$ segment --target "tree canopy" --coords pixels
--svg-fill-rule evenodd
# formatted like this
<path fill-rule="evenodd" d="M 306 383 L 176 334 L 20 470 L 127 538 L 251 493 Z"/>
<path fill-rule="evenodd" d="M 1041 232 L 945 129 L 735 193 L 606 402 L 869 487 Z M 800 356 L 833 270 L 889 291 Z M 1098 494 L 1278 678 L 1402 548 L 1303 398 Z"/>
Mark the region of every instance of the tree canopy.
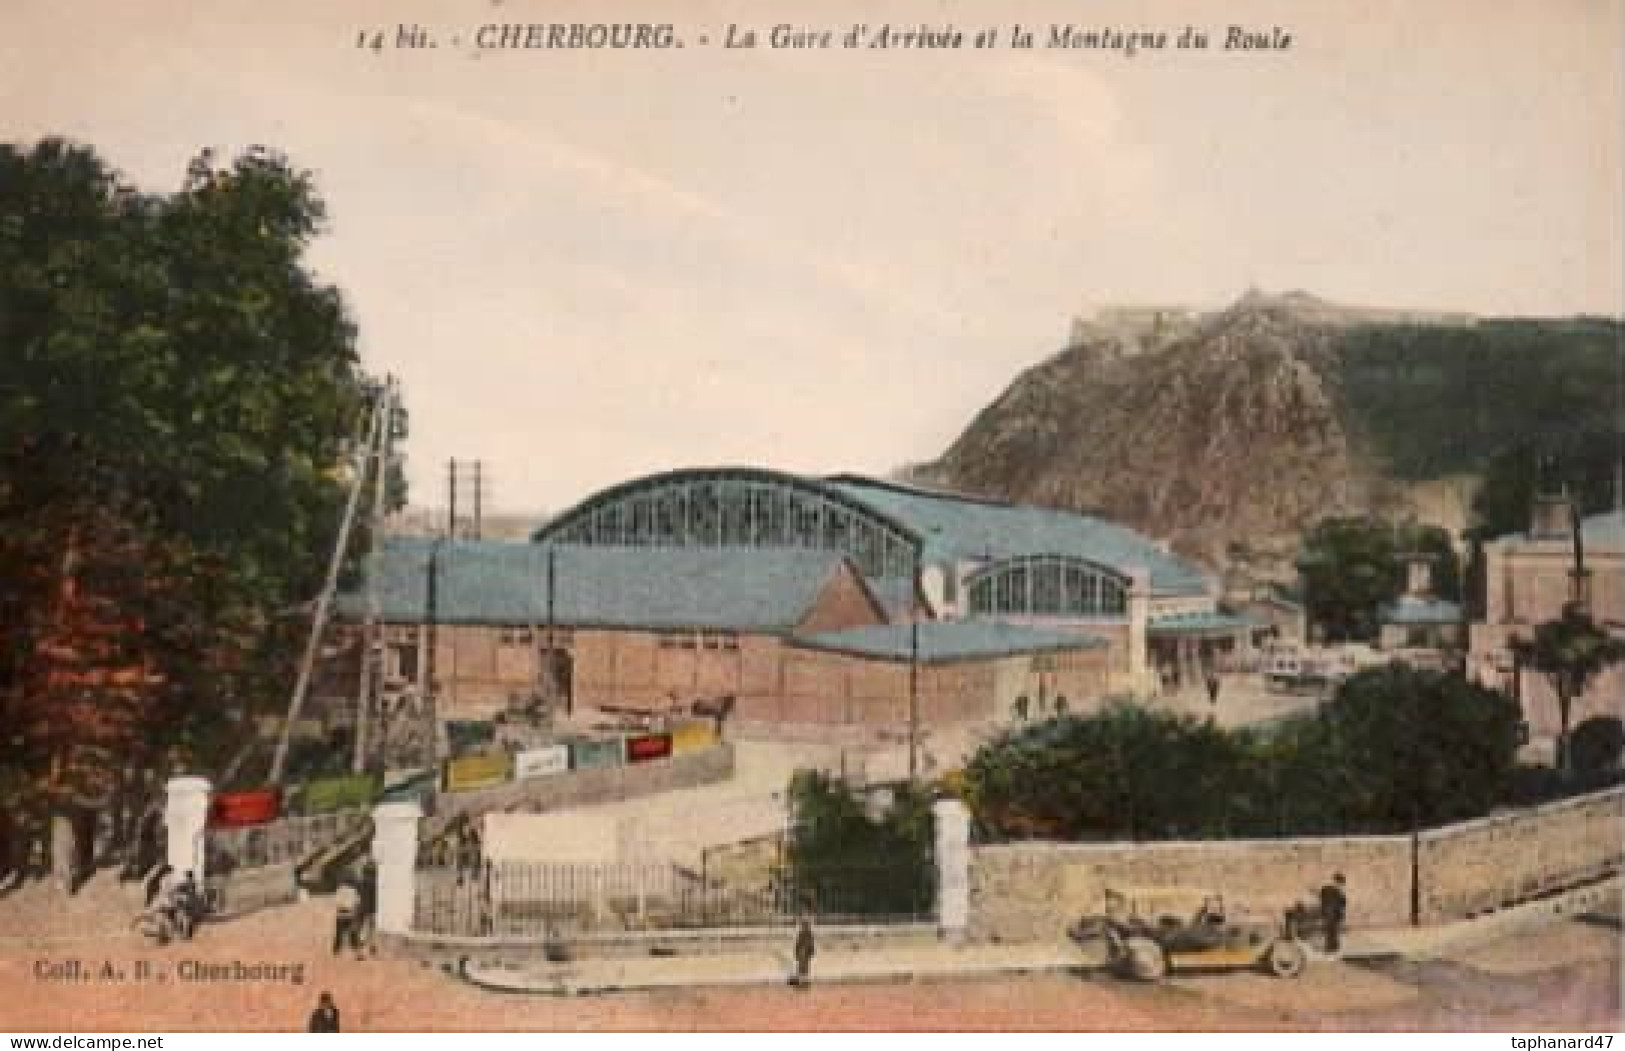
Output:
<path fill-rule="evenodd" d="M 960 789 L 985 835 L 1092 840 L 1385 833 L 1482 815 L 1510 795 L 1520 713 L 1510 699 L 1451 675 L 1396 664 L 1355 675 L 1317 713 L 1254 729 L 1236 730 L 1123 701 L 1088 716 L 1061 718 L 1012 730 L 979 750 L 964 770 Z"/>
<path fill-rule="evenodd" d="M 1448 532 L 1439 527 L 1411 524 L 1396 525 L 1373 517 L 1334 517 L 1321 520 L 1304 538 L 1299 561 L 1311 625 L 1319 627 L 1330 642 L 1373 640 L 1378 634 L 1380 607 L 1401 595 L 1406 585 L 1406 555 L 1419 554 L 1429 556 L 1434 595 L 1453 602 L 1461 598 L 1461 570 Z"/>
<path fill-rule="evenodd" d="M 177 193 L 147 195 L 130 186 L 90 148 L 51 138 L 31 146 L 0 145 L 0 496 L 0 580 L 0 727 L 10 745 L 2 762 L 23 788 L 70 792 L 108 763 L 82 758 L 88 741 L 119 764 L 189 762 L 265 697 L 285 695 L 286 663 L 335 531 L 346 473 L 372 384 L 359 367 L 352 324 L 338 292 L 311 275 L 303 254 L 326 220 L 310 174 L 258 146 L 223 164 L 206 150 L 191 162 Z"/>
<path fill-rule="evenodd" d="M 1523 667 L 1544 676 L 1550 684 L 1559 704 L 1560 727 L 1557 742 L 1557 765 L 1560 770 L 1568 770 L 1568 735 L 1573 701 L 1585 694 L 1593 682 L 1610 666 L 1625 661 L 1625 641 L 1615 638 L 1578 605 L 1569 603 L 1559 618 L 1538 624 L 1529 638 L 1513 638 L 1511 646 Z"/>

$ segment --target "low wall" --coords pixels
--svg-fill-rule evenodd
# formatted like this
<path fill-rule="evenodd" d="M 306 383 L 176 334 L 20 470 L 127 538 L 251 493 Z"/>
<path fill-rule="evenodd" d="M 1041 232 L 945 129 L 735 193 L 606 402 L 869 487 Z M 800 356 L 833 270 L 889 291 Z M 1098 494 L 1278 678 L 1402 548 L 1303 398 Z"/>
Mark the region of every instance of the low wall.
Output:
<path fill-rule="evenodd" d="M 970 937 L 985 940 L 1032 940 L 1058 937 L 1079 915 L 1100 910 L 1104 890 L 1110 886 L 1175 887 L 1212 890 L 1252 909 L 1280 912 L 1295 902 L 1310 900 L 1335 871 L 1346 874 L 1351 925 L 1397 925 L 1409 922 L 1411 877 L 1409 836 L 1281 840 L 1082 844 L 1039 842 L 977 847 L 972 852 L 970 879 Z"/>
<path fill-rule="evenodd" d="M 734 752 L 731 744 L 724 742 L 713 747 L 646 762 L 593 768 L 511 782 L 490 788 L 456 793 L 440 793 L 433 798 L 437 822 L 463 814 L 475 815 L 491 811 L 514 811 L 535 812 L 610 802 L 724 781 L 734 774 Z"/>
<path fill-rule="evenodd" d="M 1310 901 L 1334 871 L 1346 874 L 1350 926 L 1407 926 L 1411 921 L 1413 871 L 1418 894 L 1418 921 L 1426 925 L 1461 919 L 1620 872 L 1625 849 L 1620 832 L 1625 819 L 1625 788 L 1615 788 L 1567 800 L 1426 831 L 1413 840 L 1408 835 L 1268 840 L 1083 844 L 1036 842 L 975 847 L 970 864 L 970 936 L 990 940 L 1053 938 L 1080 915 L 1100 910 L 1104 888 L 1113 885 L 1213 890 L 1253 909 L 1276 912 L 1297 901 Z"/>
<path fill-rule="evenodd" d="M 1625 853 L 1625 788 L 1617 788 L 1524 810 L 1509 812 L 1422 833 L 1419 844 L 1422 923 L 1432 923 L 1464 918 L 1553 890 L 1618 872 Z"/>

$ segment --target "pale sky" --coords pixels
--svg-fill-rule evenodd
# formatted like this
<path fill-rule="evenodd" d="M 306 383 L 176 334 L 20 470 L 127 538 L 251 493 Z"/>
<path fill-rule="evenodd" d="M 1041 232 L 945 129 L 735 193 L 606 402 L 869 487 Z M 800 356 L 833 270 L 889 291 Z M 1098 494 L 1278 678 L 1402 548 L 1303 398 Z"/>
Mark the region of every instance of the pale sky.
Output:
<path fill-rule="evenodd" d="M 665 0 L 211 0 L 5 0 L 0 10 L 0 113 L 14 142 L 57 133 L 90 143 L 144 190 L 173 190 L 198 149 L 272 145 L 315 174 L 332 219 L 311 263 L 347 296 L 368 368 L 401 376 L 413 420 L 408 466 L 416 503 L 441 504 L 446 458 L 484 460 L 495 511 L 560 510 L 608 483 L 675 466 L 748 463 L 795 471 L 878 473 L 938 454 L 1018 372 L 1059 350 L 1074 314 L 1107 303 L 1225 304 L 1251 285 L 1360 304 L 1525 314 L 1621 313 L 1625 4 L 1622 0 L 1087 2 L 937 0 L 669 2 Z M 765 32 L 782 21 L 844 33 L 854 23 L 960 27 L 968 46 L 958 51 L 722 50 L 729 22 Z M 476 50 L 471 41 L 481 24 L 585 21 L 672 22 L 685 47 L 666 51 Z M 1168 32 L 1167 50 L 1136 53 L 1044 48 L 1050 24 Z M 356 50 L 358 31 L 417 22 L 440 41 L 436 50 Z M 1286 52 L 1219 50 L 1228 24 L 1292 33 Z M 1186 24 L 1210 31 L 1207 52 L 1172 47 Z M 1035 50 L 1005 45 L 1013 22 L 1038 31 Z M 986 26 L 1001 30 L 1001 47 L 975 51 L 967 39 Z"/>

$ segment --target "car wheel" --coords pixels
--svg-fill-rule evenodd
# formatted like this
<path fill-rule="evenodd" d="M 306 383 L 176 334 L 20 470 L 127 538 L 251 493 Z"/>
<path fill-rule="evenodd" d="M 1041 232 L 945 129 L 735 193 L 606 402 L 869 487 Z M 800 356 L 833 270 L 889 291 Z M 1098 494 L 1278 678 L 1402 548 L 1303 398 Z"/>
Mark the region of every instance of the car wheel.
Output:
<path fill-rule="evenodd" d="M 1132 937 L 1126 940 L 1124 948 L 1124 959 L 1127 972 L 1131 977 L 1144 981 L 1151 981 L 1159 979 L 1166 975 L 1168 967 L 1167 957 L 1161 946 L 1151 939 L 1142 937 Z"/>
<path fill-rule="evenodd" d="M 1306 954 L 1302 946 L 1294 940 L 1280 938 L 1271 944 L 1265 958 L 1266 965 L 1271 974 L 1284 978 L 1295 978 L 1301 974 L 1306 964 Z"/>

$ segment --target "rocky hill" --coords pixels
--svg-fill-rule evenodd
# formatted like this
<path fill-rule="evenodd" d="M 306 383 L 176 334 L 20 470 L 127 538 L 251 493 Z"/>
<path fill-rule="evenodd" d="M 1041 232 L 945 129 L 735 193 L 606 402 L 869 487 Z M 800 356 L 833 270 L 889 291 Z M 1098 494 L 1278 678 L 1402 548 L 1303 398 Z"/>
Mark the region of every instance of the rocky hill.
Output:
<path fill-rule="evenodd" d="M 1095 511 L 1135 526 L 1214 566 L 1246 565 L 1260 576 L 1288 576 L 1299 532 L 1326 514 L 1373 511 L 1462 528 L 1474 473 L 1506 444 L 1561 419 L 1611 419 L 1617 384 L 1609 382 L 1621 326 L 1611 321 L 1506 321 L 1342 307 L 1300 292 L 1272 296 L 1251 292 L 1222 312 L 1113 311 L 1074 326 L 1072 346 L 1023 374 L 977 417 L 940 460 L 914 470 L 915 479 L 1027 503 Z"/>

